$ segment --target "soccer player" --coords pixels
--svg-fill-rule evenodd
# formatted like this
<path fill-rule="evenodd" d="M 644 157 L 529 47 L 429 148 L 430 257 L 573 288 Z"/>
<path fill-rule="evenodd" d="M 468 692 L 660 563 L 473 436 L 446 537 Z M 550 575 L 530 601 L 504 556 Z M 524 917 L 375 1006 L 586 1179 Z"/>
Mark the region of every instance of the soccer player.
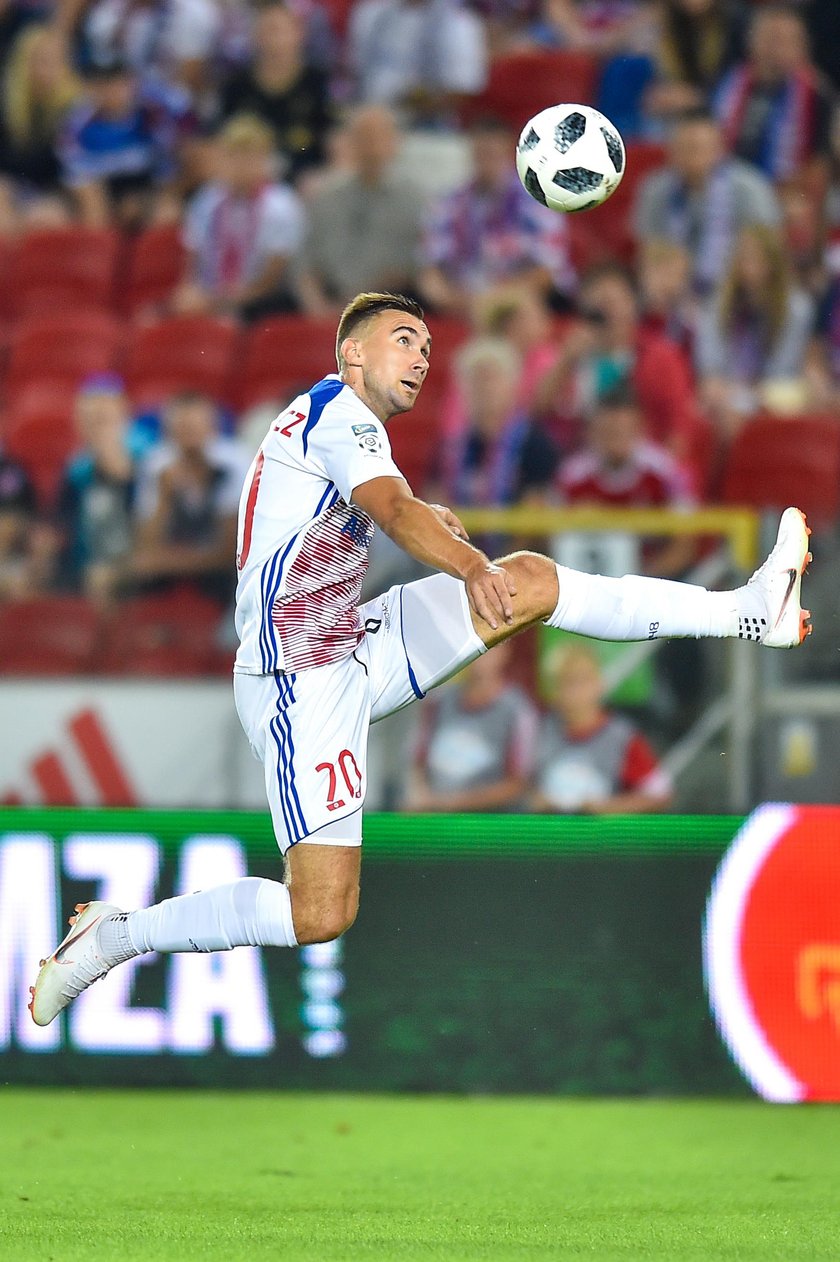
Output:
<path fill-rule="evenodd" d="M 119 963 L 146 952 L 215 951 L 246 945 L 290 947 L 333 940 L 352 924 L 357 911 L 368 725 L 423 696 L 491 646 L 537 622 L 604 639 L 633 641 L 665 637 L 737 637 L 776 647 L 797 646 L 811 628 L 800 603 L 801 576 L 809 559 L 807 525 L 798 509 L 785 510 L 774 550 L 746 585 L 728 593 L 643 577 L 606 578 L 571 571 L 534 552 L 518 552 L 494 562 L 469 543 L 462 525 L 450 510 L 415 498 L 391 456 L 386 421 L 412 408 L 429 370 L 431 339 L 418 304 L 398 295 L 369 293 L 357 296 L 341 315 L 337 335 L 338 370 L 297 398 L 272 424 L 251 467 L 239 504 L 237 622 L 240 641 L 234 676 L 236 707 L 254 753 L 263 764 L 275 835 L 286 860 L 285 882 L 250 877 L 127 913 L 101 901 L 77 906 L 68 936 L 42 965 L 29 1003 L 35 1022 L 47 1025 L 77 995 Z M 360 607 L 358 601 L 374 525 L 438 574 L 391 590 Z"/>

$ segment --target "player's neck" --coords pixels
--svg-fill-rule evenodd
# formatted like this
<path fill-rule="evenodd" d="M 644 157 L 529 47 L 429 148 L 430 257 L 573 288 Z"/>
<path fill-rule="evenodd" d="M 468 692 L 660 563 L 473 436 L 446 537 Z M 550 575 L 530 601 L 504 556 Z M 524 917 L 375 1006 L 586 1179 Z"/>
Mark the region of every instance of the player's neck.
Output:
<path fill-rule="evenodd" d="M 341 373 L 341 378 L 376 417 L 381 422 L 385 424 L 390 420 L 394 413 L 386 403 L 373 395 L 366 389 L 363 381 L 357 381 L 354 374 L 345 373 Z"/>

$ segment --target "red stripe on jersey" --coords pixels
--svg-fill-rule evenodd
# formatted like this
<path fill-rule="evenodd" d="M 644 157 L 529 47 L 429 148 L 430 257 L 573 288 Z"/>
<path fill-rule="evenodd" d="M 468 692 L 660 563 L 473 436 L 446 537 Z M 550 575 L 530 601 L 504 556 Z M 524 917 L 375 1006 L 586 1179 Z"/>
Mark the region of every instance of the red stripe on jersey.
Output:
<path fill-rule="evenodd" d="M 373 521 L 366 513 L 340 500 L 310 526 L 289 572 L 284 592 L 275 600 L 270 618 L 281 639 L 284 670 L 294 671 L 337 662 L 348 656 L 357 646 L 364 634 L 358 609 L 362 585 L 368 562 L 368 549 L 373 530 Z"/>
<path fill-rule="evenodd" d="M 247 499 L 244 519 L 242 548 L 237 560 L 237 567 L 240 571 L 247 561 L 251 546 L 254 516 L 258 492 L 265 459 L 263 450 L 260 449 L 257 456 L 252 480 Z"/>

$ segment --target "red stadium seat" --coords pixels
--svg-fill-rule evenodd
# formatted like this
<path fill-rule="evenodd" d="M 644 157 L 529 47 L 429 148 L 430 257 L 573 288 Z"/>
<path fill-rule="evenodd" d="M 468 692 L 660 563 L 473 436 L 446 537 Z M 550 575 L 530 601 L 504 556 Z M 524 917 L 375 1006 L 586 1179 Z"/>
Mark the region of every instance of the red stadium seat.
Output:
<path fill-rule="evenodd" d="M 49 507 L 54 499 L 63 470 L 77 443 L 77 439 L 73 416 L 73 398 L 65 392 L 55 393 L 36 387 L 32 392 L 21 396 L 5 415 L 3 427 L 4 447 L 8 454 L 22 463 L 32 478 L 40 503 Z"/>
<path fill-rule="evenodd" d="M 99 645 L 99 616 L 89 602 L 79 597 L 47 597 L 0 605 L 0 675 L 73 675 L 92 672 Z"/>
<path fill-rule="evenodd" d="M 123 328 L 115 318 L 106 313 L 86 312 L 59 314 L 24 320 L 14 328 L 11 339 L 6 385 L 7 396 L 13 397 L 32 385 L 48 385 L 52 388 L 72 393 L 87 376 L 116 369 L 119 364 L 124 334 Z"/>
<path fill-rule="evenodd" d="M 288 401 L 300 390 L 305 390 L 335 369 L 336 321 L 332 318 L 324 320 L 301 316 L 290 315 L 275 317 L 255 325 L 248 334 L 235 389 L 237 405 L 244 408 L 269 400 Z"/>
<path fill-rule="evenodd" d="M 598 86 L 599 64 L 595 58 L 584 52 L 558 50 L 516 52 L 499 57 L 492 63 L 487 86 L 482 92 L 464 102 L 461 113 L 467 123 L 478 116 L 491 114 L 504 119 L 518 131 L 539 111 L 563 101 L 594 104 Z"/>
<path fill-rule="evenodd" d="M 125 289 L 121 304 L 124 310 L 131 315 L 163 304 L 170 296 L 183 275 L 186 255 L 180 225 L 174 224 L 148 228 L 137 236 L 129 251 Z"/>
<path fill-rule="evenodd" d="M 24 237 L 17 252 L 13 268 L 13 302 L 18 315 L 51 314 L 88 309 L 109 309 L 114 296 L 115 271 L 119 244 L 117 232 L 106 229 L 75 227 L 32 231 Z"/>
<path fill-rule="evenodd" d="M 101 669 L 103 674 L 167 676 L 209 674 L 217 671 L 220 655 L 216 643 L 218 628 L 223 614 L 218 604 L 185 586 L 166 593 L 133 598 L 120 606 L 107 626 Z"/>
<path fill-rule="evenodd" d="M 434 379 L 441 378 L 449 366 L 449 362 L 454 352 L 468 339 L 471 331 L 469 325 L 459 320 L 447 317 L 428 316 L 427 323 L 432 339 L 431 371 Z"/>
<path fill-rule="evenodd" d="M 733 442 L 724 475 L 723 500 L 729 504 L 747 505 L 760 509 L 780 509 L 792 504 L 802 509 L 815 526 L 829 526 L 840 516 L 840 424 L 835 416 L 802 416 L 786 418 L 766 416 L 753 419 L 746 423 Z"/>
<path fill-rule="evenodd" d="M 238 330 L 232 322 L 210 317 L 173 317 L 137 330 L 127 357 L 125 375 L 132 400 L 139 406 L 156 406 L 178 391 L 197 390 L 225 402 L 229 400 L 233 361 L 239 335 Z"/>

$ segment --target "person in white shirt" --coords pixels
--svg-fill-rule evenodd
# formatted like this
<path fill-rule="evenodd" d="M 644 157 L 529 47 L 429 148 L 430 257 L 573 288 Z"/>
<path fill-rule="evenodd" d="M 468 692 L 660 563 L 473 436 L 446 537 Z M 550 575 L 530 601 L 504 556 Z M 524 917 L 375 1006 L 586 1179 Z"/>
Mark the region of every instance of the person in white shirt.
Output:
<path fill-rule="evenodd" d="M 290 308 L 288 273 L 290 260 L 302 246 L 306 223 L 302 204 L 289 186 L 272 181 L 274 138 L 270 127 L 255 117 L 240 114 L 229 121 L 219 134 L 220 177 L 197 191 L 187 211 L 184 238 L 188 253 L 187 273 L 174 298 L 175 309 L 182 313 L 208 312 L 231 313 L 247 319 Z"/>
<path fill-rule="evenodd" d="M 117 964 L 149 951 L 217 951 L 241 945 L 292 946 L 333 940 L 354 922 L 358 905 L 368 726 L 420 698 L 493 645 L 540 621 L 578 633 L 618 641 L 664 637 L 737 637 L 783 648 L 800 643 L 807 633 L 807 614 L 799 604 L 801 576 L 809 558 L 805 516 L 794 508 L 784 512 L 775 548 L 748 584 L 730 593 L 649 578 L 605 578 L 571 571 L 534 552 L 518 552 L 495 563 L 470 543 L 455 513 L 416 498 L 392 458 L 385 423 L 412 408 L 429 370 L 431 338 L 417 302 L 395 294 L 360 294 L 347 306 L 339 322 L 336 346 L 338 369 L 293 401 L 272 423 L 251 467 L 240 500 L 236 624 L 240 639 L 234 678 L 236 707 L 253 752 L 262 763 L 276 839 L 287 860 L 287 883 L 252 876 L 128 913 L 104 901 L 80 904 L 69 934 L 44 964 L 32 989 L 31 1012 L 36 1023 L 46 1025 L 81 992 Z M 415 559 L 439 572 L 358 604 L 370 540 L 376 524 Z"/>

